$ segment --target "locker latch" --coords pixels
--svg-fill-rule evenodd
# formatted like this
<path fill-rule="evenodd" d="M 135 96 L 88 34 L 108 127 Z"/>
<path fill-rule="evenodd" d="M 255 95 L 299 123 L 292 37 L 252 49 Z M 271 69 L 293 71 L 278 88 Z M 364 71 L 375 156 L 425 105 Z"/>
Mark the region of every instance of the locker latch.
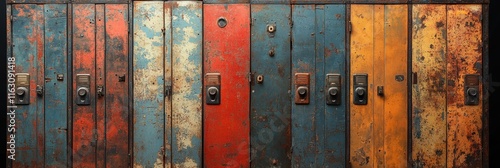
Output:
<path fill-rule="evenodd" d="M 367 85 L 368 79 L 368 75 L 366 74 L 354 74 L 354 78 L 353 89 L 354 87 L 353 103 L 356 105 L 366 105 L 367 103 L 368 94 L 367 89 L 368 83 Z"/>
<path fill-rule="evenodd" d="M 309 104 L 310 100 L 310 96 L 309 89 L 310 84 L 309 83 L 310 77 L 309 73 L 296 73 L 295 76 L 295 96 L 294 101 L 295 99 L 295 104 Z"/>
<path fill-rule="evenodd" d="M 479 90 L 479 75 L 475 75 L 469 74 L 471 75 L 465 75 L 465 81 L 464 79 L 465 85 L 464 83 L 465 89 L 464 88 L 465 93 L 465 105 L 478 105 L 479 103 L 479 99 L 480 95 Z"/>
<path fill-rule="evenodd" d="M 17 73 L 16 76 L 16 91 L 15 104 L 18 105 L 29 105 L 30 95 L 29 89 L 30 85 L 30 75 L 27 73 Z"/>
<path fill-rule="evenodd" d="M 103 97 L 104 95 L 104 87 L 102 85 L 98 85 L 96 91 L 97 89 L 97 93 L 98 97 Z"/>
<path fill-rule="evenodd" d="M 207 73 L 205 76 L 207 83 L 205 88 L 206 90 L 206 104 L 209 105 L 218 105 L 220 104 L 221 84 L 220 73 Z"/>
<path fill-rule="evenodd" d="M 340 74 L 327 74 L 326 77 L 326 86 L 327 90 L 326 95 L 326 104 L 331 105 L 340 105 L 341 101 L 341 79 Z"/>
<path fill-rule="evenodd" d="M 76 81 L 77 82 L 76 85 L 77 91 L 76 89 L 77 97 L 76 104 L 79 105 L 90 105 L 90 75 L 88 74 L 77 74 Z"/>

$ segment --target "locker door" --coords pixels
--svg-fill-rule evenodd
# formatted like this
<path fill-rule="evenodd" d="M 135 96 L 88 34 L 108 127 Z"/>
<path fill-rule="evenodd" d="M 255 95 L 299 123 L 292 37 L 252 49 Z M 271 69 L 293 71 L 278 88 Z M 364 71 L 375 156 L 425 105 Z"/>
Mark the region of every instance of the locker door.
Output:
<path fill-rule="evenodd" d="M 128 125 L 129 121 L 128 98 L 128 4 L 75 4 L 73 10 L 73 99 L 73 167 L 92 167 L 96 166 L 103 167 L 128 167 Z"/>
<path fill-rule="evenodd" d="M 251 84 L 251 110 L 250 114 L 251 126 L 251 167 L 268 167 L 272 166 L 285 167 L 290 167 L 291 147 L 291 136 L 290 113 L 291 109 L 290 84 L 290 37 L 291 17 L 289 5 L 262 5 L 252 4 L 251 9 L 252 26 L 251 29 L 251 69 L 252 73 Z"/>
<path fill-rule="evenodd" d="M 201 15 L 202 7 L 201 2 L 189 1 L 162 2 L 143 1 L 134 3 L 134 112 L 133 119 L 134 123 L 134 166 L 152 167 L 156 166 L 163 167 L 196 167 L 201 165 L 202 137 L 202 58 L 202 20 Z"/>
<path fill-rule="evenodd" d="M 28 4 L 17 4 L 9 6 L 8 15 L 12 15 L 12 20 L 8 23 L 8 35 L 10 39 L 11 49 L 8 54 L 15 58 L 15 66 L 8 70 L 15 70 L 16 88 L 13 88 L 16 94 L 13 106 L 17 106 L 14 113 L 16 122 L 12 124 L 16 128 L 8 131 L 14 135 L 16 153 L 15 159 L 12 163 L 12 167 L 35 167 L 43 165 L 54 166 L 63 166 L 67 164 L 67 140 L 67 34 L 67 6 L 63 4 L 48 4 L 44 5 Z"/>
<path fill-rule="evenodd" d="M 407 166 L 407 48 L 407 19 L 408 13 L 406 5 L 351 5 L 351 14 L 352 29 L 351 36 L 351 55 L 350 59 L 351 69 L 350 101 L 350 163 L 356 167 L 403 167 Z"/>
<path fill-rule="evenodd" d="M 412 137 L 414 150 L 412 154 L 412 160 L 415 167 L 429 166 L 466 167 L 482 167 L 482 99 L 482 84 L 481 80 L 482 72 L 482 26 L 481 21 L 482 9 L 481 5 L 414 5 L 413 31 L 415 35 L 412 40 L 414 45 L 413 54 L 413 73 L 416 79 L 413 83 L 413 132 Z M 432 38 L 424 34 L 438 34 L 437 38 Z M 439 144 L 431 147 L 427 144 Z M 436 99 L 441 103 L 435 105 Z M 424 27 L 423 25 L 434 25 Z"/>
<path fill-rule="evenodd" d="M 204 165 L 208 167 L 249 167 L 249 149 L 250 144 L 249 107 L 250 99 L 248 75 L 250 71 L 250 6 L 247 4 L 204 4 L 204 11 L 204 89 Z"/>
<path fill-rule="evenodd" d="M 346 143 L 345 120 L 345 96 L 346 92 L 345 55 L 345 5 L 292 5 L 292 19 L 294 23 L 292 30 L 292 114 L 292 144 L 293 148 L 292 159 L 292 167 L 303 167 L 307 166 L 320 167 L 328 166 L 339 167 L 345 167 L 345 147 Z M 305 89 L 305 95 L 301 96 L 301 89 Z M 307 100 L 310 102 L 303 102 L 302 99 Z M 303 81 L 304 74 L 307 80 Z"/>

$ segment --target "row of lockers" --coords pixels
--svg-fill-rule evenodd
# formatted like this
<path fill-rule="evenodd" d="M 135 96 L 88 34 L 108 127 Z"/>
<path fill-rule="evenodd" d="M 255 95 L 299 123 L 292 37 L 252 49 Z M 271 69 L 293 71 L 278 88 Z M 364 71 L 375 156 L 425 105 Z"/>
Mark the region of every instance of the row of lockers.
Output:
<path fill-rule="evenodd" d="M 327 5 L 205 4 L 194 1 L 138 1 L 131 4 L 14 4 L 7 6 L 9 56 L 14 57 L 16 78 L 16 99 L 15 132 L 16 160 L 11 162 L 11 167 L 33 167 L 45 165 L 51 167 L 329 167 L 483 167 L 487 160 L 483 104 L 483 40 L 486 8 L 480 4 L 455 5 L 451 4 L 379 5 L 370 4 L 358 5 L 331 4 Z"/>

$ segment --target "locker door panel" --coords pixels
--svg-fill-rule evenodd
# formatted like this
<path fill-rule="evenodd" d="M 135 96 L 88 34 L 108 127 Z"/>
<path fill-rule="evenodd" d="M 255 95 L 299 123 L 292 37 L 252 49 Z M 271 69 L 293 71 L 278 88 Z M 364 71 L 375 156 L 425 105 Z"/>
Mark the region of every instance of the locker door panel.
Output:
<path fill-rule="evenodd" d="M 44 121 L 43 96 L 39 97 L 36 91 L 37 86 L 44 86 L 44 39 L 44 24 L 43 5 L 27 4 L 16 4 L 12 6 L 12 55 L 16 60 L 16 64 L 15 71 L 19 82 L 20 73 L 28 73 L 29 77 L 27 80 L 25 96 L 29 96 L 24 101 L 30 103 L 25 105 L 17 104 L 16 113 L 16 129 L 15 133 L 16 147 L 16 161 L 13 161 L 13 167 L 24 167 L 44 164 L 43 160 L 44 152 L 43 148 L 44 146 Z"/>
<path fill-rule="evenodd" d="M 96 126 L 95 105 L 95 91 L 93 87 L 95 83 L 95 70 L 96 65 L 95 60 L 96 53 L 95 49 L 96 45 L 96 38 L 95 5 L 89 4 L 75 4 L 73 7 L 73 30 L 73 47 L 72 45 L 73 53 L 73 103 L 73 130 L 72 134 L 73 138 L 73 167 L 90 167 L 95 166 L 96 160 L 95 153 L 96 151 L 94 138 Z M 84 94 L 90 95 L 85 99 L 89 99 L 89 105 L 75 105 L 79 102 L 77 90 L 77 74 L 86 74 L 90 75 L 90 79 L 87 83 L 88 92 Z"/>
<path fill-rule="evenodd" d="M 250 115 L 251 125 L 251 153 L 252 167 L 266 167 L 273 166 L 290 167 L 291 161 L 291 136 L 290 113 L 291 109 L 290 84 L 290 23 L 290 6 L 286 5 L 255 5 L 251 7 L 252 26 L 251 31 L 251 69 L 252 73 L 251 94 L 251 111 Z"/>
<path fill-rule="evenodd" d="M 202 99 L 202 36 L 202 3 L 198 1 L 178 1 L 174 2 L 170 2 L 174 8 L 172 10 L 172 85 L 172 116 L 172 163 L 174 167 L 199 167 L 202 163 Z"/>
<path fill-rule="evenodd" d="M 96 68 L 95 66 L 96 74 L 95 78 L 96 96 L 96 115 L 97 141 L 96 156 L 100 158 L 106 158 L 106 148 L 105 137 L 106 130 L 105 126 L 106 122 L 106 102 L 105 100 L 107 96 L 103 94 L 106 89 L 106 63 L 106 40 L 96 40 Z M 105 23 L 106 19 L 105 12 L 105 4 L 96 4 L 96 39 L 105 39 L 106 34 L 105 29 L 106 28 Z M 96 163 L 96 167 L 105 167 L 106 159 L 98 159 Z M 102 89 L 103 92 L 100 95 L 96 89 Z M 98 136 L 102 134 L 104 136 Z"/>
<path fill-rule="evenodd" d="M 429 166 L 430 167 L 446 167 L 446 161 L 446 132 L 447 128 L 446 109 L 446 33 L 446 5 L 414 5 L 412 10 L 413 14 L 412 41 L 412 70 L 414 74 L 412 92 L 412 166 L 417 167 Z"/>
<path fill-rule="evenodd" d="M 134 134 L 133 148 L 134 156 L 133 163 L 134 167 L 152 167 L 156 166 L 163 167 L 164 158 L 162 150 L 164 150 L 164 134 L 165 130 L 164 125 L 166 121 L 164 111 L 164 92 L 163 69 L 164 59 L 163 54 L 164 44 L 162 31 L 164 18 L 163 2 L 134 2 L 134 57 L 133 63 L 134 69 L 134 110 L 133 114 Z"/>
<path fill-rule="evenodd" d="M 204 4 L 204 79 L 205 85 L 203 89 L 205 93 L 204 100 L 204 164 L 209 167 L 249 167 L 249 152 L 250 140 L 249 136 L 250 132 L 249 121 L 249 104 L 250 102 L 248 74 L 250 71 L 250 6 L 242 4 L 232 5 Z M 212 99 L 208 94 L 209 87 L 213 87 L 209 73 L 220 73 L 220 89 L 217 93 L 220 97 L 220 104 L 209 105 Z"/>
<path fill-rule="evenodd" d="M 351 129 L 350 146 L 351 160 L 355 166 L 366 167 L 376 166 L 381 167 L 406 167 L 407 145 L 407 80 L 407 17 L 408 11 L 406 5 L 353 5 L 351 16 L 352 21 L 351 46 L 351 74 L 353 78 L 351 92 L 351 102 L 358 100 L 356 96 L 361 96 L 361 100 L 367 99 L 366 105 L 360 104 L 351 104 Z M 361 84 L 366 86 L 368 95 L 362 96 L 364 92 L 359 92 Z M 367 79 L 358 78 L 360 74 L 367 75 Z"/>
<path fill-rule="evenodd" d="M 447 45 L 448 50 L 447 55 L 447 118 L 448 122 L 447 141 L 447 165 L 453 167 L 481 167 L 482 163 L 482 101 L 482 94 L 475 95 L 477 105 L 469 105 L 465 104 L 466 99 L 465 94 L 471 94 L 467 89 L 465 83 L 474 82 L 477 88 L 477 93 L 481 93 L 482 84 L 478 78 L 482 73 L 482 20 L 481 22 L 482 10 L 481 5 L 448 5 L 447 8 Z M 474 75 L 476 79 L 470 79 L 466 81 L 466 75 Z"/>
<path fill-rule="evenodd" d="M 68 164 L 68 160 L 67 150 L 69 150 L 67 145 L 68 141 L 67 134 L 68 136 L 68 83 L 70 79 L 68 76 L 68 52 L 67 50 L 68 46 L 67 41 L 68 37 L 67 30 L 67 5 L 63 4 L 44 4 L 45 24 L 45 68 L 44 72 L 45 80 L 44 97 L 46 105 L 45 110 L 45 166 L 62 167 Z"/>
<path fill-rule="evenodd" d="M 129 133 L 128 128 L 129 119 L 128 100 L 128 54 L 128 4 L 105 4 L 105 28 L 106 32 L 105 36 L 106 48 L 105 63 L 106 73 L 105 101 L 106 111 L 105 115 L 106 143 L 106 158 L 106 167 L 128 167 L 128 161 L 128 137 Z"/>

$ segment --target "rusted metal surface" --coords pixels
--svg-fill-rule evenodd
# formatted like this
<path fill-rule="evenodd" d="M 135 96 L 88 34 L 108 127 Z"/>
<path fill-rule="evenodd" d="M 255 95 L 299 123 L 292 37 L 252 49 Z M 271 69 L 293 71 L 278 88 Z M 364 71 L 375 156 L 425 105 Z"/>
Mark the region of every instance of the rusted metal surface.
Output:
<path fill-rule="evenodd" d="M 441 3 L 454 4 L 459 4 L 464 3 L 462 4 L 479 3 L 489 3 L 489 0 L 412 0 L 411 2 L 415 4 L 427 4 L 436 3 L 443 4 Z"/>
<path fill-rule="evenodd" d="M 6 3 L 9 4 L 59 4 L 71 2 L 68 0 L 6 0 Z"/>
<path fill-rule="evenodd" d="M 68 136 L 67 138 L 68 124 L 67 120 L 68 114 L 67 106 L 68 104 L 68 73 L 67 65 L 68 61 L 67 42 L 67 4 L 49 4 L 44 5 L 45 25 L 44 39 L 45 47 L 44 51 L 45 71 L 44 79 L 45 83 L 44 93 L 45 107 L 45 120 L 40 122 L 45 122 L 45 129 L 44 133 L 45 141 L 45 163 L 44 167 L 62 167 L 67 166 L 68 162 L 67 148 Z"/>
<path fill-rule="evenodd" d="M 206 4 L 203 6 L 204 12 L 203 17 L 204 24 L 203 28 L 204 32 L 204 73 L 220 73 L 221 80 L 219 93 L 220 95 L 220 105 L 210 105 L 204 103 L 204 166 L 209 167 L 250 167 L 250 154 L 249 150 L 250 144 L 250 123 L 249 119 L 250 93 L 250 85 L 248 79 L 248 75 L 250 71 L 250 5 L 246 4 L 231 4 L 227 5 L 211 4 Z M 207 95 L 206 86 L 209 84 L 205 75 L 204 90 Z M 204 102 L 211 101 L 204 95 Z"/>
<path fill-rule="evenodd" d="M 447 30 L 446 13 L 446 5 L 413 5 L 412 13 L 412 70 L 413 74 L 412 97 L 412 158 L 411 162 L 413 167 L 446 167 L 446 132 L 447 128 L 446 105 L 446 54 L 447 50 L 446 35 Z"/>
<path fill-rule="evenodd" d="M 292 50 L 292 74 L 301 73 L 310 73 L 309 88 L 310 100 L 309 104 L 302 104 L 292 103 L 292 140 L 293 146 L 292 163 L 292 167 L 302 167 L 306 166 L 321 167 L 328 166 L 341 167 L 345 167 L 345 149 L 346 145 L 345 140 L 345 102 L 344 100 L 346 92 L 342 78 L 346 78 L 345 69 L 345 5 L 292 5 L 292 19 L 294 23 L 292 30 L 292 37 L 293 41 Z M 342 103 L 338 106 L 327 105 L 325 95 L 328 89 L 326 86 L 326 74 L 331 74 L 333 73 L 341 75 L 341 84 L 339 100 Z M 293 97 L 297 97 L 294 86 Z M 292 81 L 298 81 L 295 75 Z"/>
<path fill-rule="evenodd" d="M 18 5 L 12 5 L 12 25 L 11 29 L 12 35 L 12 55 L 17 60 L 15 69 L 17 73 L 29 73 L 30 77 L 29 94 L 30 94 L 29 105 L 19 105 L 16 109 L 16 129 L 15 133 L 16 147 L 16 159 L 12 164 L 13 167 L 27 167 L 35 165 L 44 165 L 44 133 L 44 102 L 42 96 L 38 96 L 35 90 L 37 85 L 44 86 L 44 28 L 44 24 L 43 5 L 27 4 L 20 4 Z"/>
<path fill-rule="evenodd" d="M 106 77 L 105 88 L 104 88 L 106 112 L 105 119 L 106 138 L 105 142 L 106 146 L 106 167 L 128 167 L 128 137 L 129 133 L 128 128 L 129 115 L 128 104 L 128 50 L 128 4 L 105 4 L 105 28 L 106 32 L 105 41 L 106 52 L 105 59 Z"/>
<path fill-rule="evenodd" d="M 490 135 L 489 127 L 490 127 L 490 96 L 490 85 L 491 77 L 489 73 L 490 72 L 489 50 L 489 18 L 490 8 L 488 4 L 482 4 L 482 42 L 483 46 L 482 50 L 483 70 L 482 76 L 483 80 L 483 99 L 482 97 L 483 103 L 483 115 L 482 119 L 483 123 L 482 146 L 483 146 L 482 155 L 482 167 L 490 167 Z M 489 0 L 485 0 L 485 2 L 489 2 Z"/>
<path fill-rule="evenodd" d="M 394 4 L 398 4 L 407 3 L 410 1 L 408 0 L 345 0 L 349 3 L 358 4 L 356 3 L 365 4 L 392 4 L 390 3 Z"/>
<path fill-rule="evenodd" d="M 172 160 L 171 160 L 173 152 L 172 149 L 172 105 L 172 67 L 172 33 L 172 22 L 171 24 L 172 16 L 172 9 L 173 7 L 171 3 L 164 3 L 164 19 L 163 17 L 165 33 L 164 38 L 164 82 L 165 97 L 164 102 L 165 115 L 168 117 L 165 121 L 164 140 L 164 161 L 165 167 L 172 167 Z"/>
<path fill-rule="evenodd" d="M 172 119 L 172 151 L 175 152 L 172 156 L 172 163 L 174 167 L 200 167 L 202 163 L 202 95 L 202 35 L 202 5 L 201 1 L 173 1 L 166 3 L 171 3 L 172 7 L 172 68 L 172 101 Z"/>
<path fill-rule="evenodd" d="M 482 24 L 481 20 L 482 10 L 482 5 L 447 5 L 447 46 L 448 50 L 447 55 L 447 120 L 448 127 L 447 138 L 447 166 L 454 167 L 482 167 L 482 109 L 482 94 L 479 94 L 479 105 L 464 105 L 464 81 L 465 75 L 469 74 L 482 75 Z M 478 84 L 480 89 L 479 93 L 482 93 L 482 81 Z"/>
<path fill-rule="evenodd" d="M 87 4 L 75 4 L 73 7 L 73 22 L 75 23 L 73 26 L 73 47 L 73 81 L 76 81 L 76 74 L 95 74 L 96 39 L 95 30 L 96 32 L 95 17 L 95 5 Z M 73 105 L 73 141 L 72 150 L 73 148 L 72 161 L 74 167 L 93 167 L 96 163 L 94 137 L 96 129 L 95 110 L 95 88 L 90 88 L 91 105 L 87 106 L 81 106 Z M 76 92 L 76 82 L 73 82 L 73 102 L 76 102 L 77 93 Z M 90 86 L 95 86 L 95 76 L 91 76 L 90 81 Z"/>
<path fill-rule="evenodd" d="M 128 0 L 72 0 L 72 3 L 81 4 L 102 4 L 100 3 L 109 4 L 125 4 L 129 2 Z"/>
<path fill-rule="evenodd" d="M 164 161 L 163 151 L 164 149 L 164 132 L 171 127 L 164 128 L 165 122 L 171 122 L 170 115 L 166 116 L 164 103 L 167 99 L 164 95 L 164 68 L 164 55 L 163 27 L 164 17 L 163 2 L 159 1 L 151 2 L 142 2 L 136 1 L 134 4 L 134 45 L 133 50 L 134 56 L 133 64 L 134 72 L 134 102 L 133 123 L 134 127 L 133 150 L 134 159 L 133 160 L 133 167 L 163 167 Z M 170 143 L 167 139 L 165 143 Z M 169 14 L 164 16 L 170 17 Z"/>
<path fill-rule="evenodd" d="M 96 74 L 95 78 L 96 82 L 96 95 L 97 93 L 96 102 L 96 126 L 98 135 L 106 135 L 106 103 L 105 99 L 107 96 L 103 94 L 106 87 L 106 74 L 105 70 L 106 62 L 105 64 L 106 45 L 104 40 L 106 35 L 105 28 L 105 4 L 98 4 L 95 6 L 96 14 L 96 39 L 102 39 L 100 40 L 96 40 Z M 96 157 L 101 158 L 106 158 L 106 149 L 105 136 L 97 136 L 96 153 Z M 106 159 L 96 159 L 96 167 L 105 167 Z M 99 95 L 98 88 L 102 87 L 103 91 L 102 95 Z"/>
<path fill-rule="evenodd" d="M 251 1 L 249 0 L 203 0 L 203 3 L 206 4 L 226 4 L 241 3 L 248 3 Z"/>
<path fill-rule="evenodd" d="M 250 3 L 253 4 L 290 4 L 290 1 L 292 0 L 250 0 Z"/>
<path fill-rule="evenodd" d="M 291 82 L 290 61 L 290 44 L 291 10 L 289 5 L 260 5 L 252 4 L 251 9 L 252 26 L 251 31 L 251 69 L 252 73 L 251 84 L 251 110 L 250 114 L 251 126 L 251 167 L 291 167 L 291 125 L 290 121 L 291 101 L 290 86 Z"/>
<path fill-rule="evenodd" d="M 292 4 L 325 4 L 340 3 L 344 3 L 347 1 L 345 0 L 290 0 Z"/>
<path fill-rule="evenodd" d="M 407 167 L 407 125 L 406 121 L 407 115 L 407 58 L 407 36 L 400 36 L 407 33 L 407 18 L 408 11 L 406 5 L 351 5 L 351 14 L 352 29 L 351 36 L 351 76 L 358 74 L 368 74 L 367 105 L 354 105 L 351 97 L 350 132 L 350 161 L 353 167 L 386 167 Z M 383 93 L 377 92 L 379 85 L 384 87 Z M 358 96 L 353 93 L 354 87 L 351 87 L 351 96 Z"/>

